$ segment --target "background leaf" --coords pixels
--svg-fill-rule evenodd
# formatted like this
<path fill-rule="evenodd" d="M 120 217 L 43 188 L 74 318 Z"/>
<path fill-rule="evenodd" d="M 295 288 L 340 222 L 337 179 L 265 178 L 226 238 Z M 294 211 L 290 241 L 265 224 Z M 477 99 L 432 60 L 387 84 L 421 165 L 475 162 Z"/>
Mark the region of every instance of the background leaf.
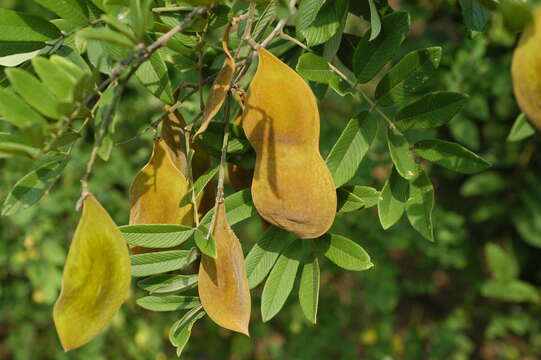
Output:
<path fill-rule="evenodd" d="M 178 292 L 190 289 L 197 285 L 197 275 L 161 274 L 162 275 L 151 276 L 139 281 L 137 284 L 138 287 L 151 293 L 159 293 L 157 294 Z"/>
<path fill-rule="evenodd" d="M 431 241 L 434 241 L 434 231 L 432 217 L 432 213 L 434 205 L 434 189 L 430 180 L 424 171 L 421 171 L 416 179 L 410 180 L 409 189 L 409 197 L 406 204 L 406 213 L 409 221 L 413 228 L 419 232 L 422 236 Z"/>
<path fill-rule="evenodd" d="M 199 299 L 194 296 L 186 296 L 168 295 L 163 296 L 148 296 L 140 298 L 136 300 L 137 305 L 138 305 L 145 309 L 153 311 L 174 311 L 194 308 L 200 305 Z"/>
<path fill-rule="evenodd" d="M 288 246 L 294 239 L 293 235 L 277 227 L 270 226 L 257 241 L 247 255 L 245 261 L 246 270 L 250 289 L 252 289 L 259 285 L 265 278 L 271 270 L 282 250 Z"/>
<path fill-rule="evenodd" d="M 84 0 L 33 0 L 36 2 L 46 8 L 54 12 L 70 23 L 73 27 L 86 25 L 89 21 L 88 16 L 88 9 L 86 5 Z"/>
<path fill-rule="evenodd" d="M 364 157 L 368 151 L 377 131 L 377 123 L 373 117 L 369 116 L 368 112 L 364 112 L 349 121 L 345 128 L 326 159 L 327 165 L 333 176 L 334 183 L 337 188 L 348 182 L 355 174 Z"/>
<path fill-rule="evenodd" d="M 127 243 L 134 246 L 138 246 L 148 248 L 169 248 L 180 245 L 192 237 L 194 233 L 195 229 L 180 225 L 159 224 L 153 225 L 127 225 L 119 227 L 120 231 L 122 232 Z"/>
<path fill-rule="evenodd" d="M 44 164 L 26 175 L 17 182 L 5 200 L 2 209 L 2 216 L 8 216 L 27 208 L 38 202 L 57 180 L 61 174 L 70 158 L 65 159 L 52 161 Z"/>
<path fill-rule="evenodd" d="M 464 106 L 468 100 L 467 96 L 463 94 L 454 92 L 434 92 L 425 95 L 421 98 L 406 106 L 400 109 L 396 115 L 396 124 L 399 129 L 403 131 L 434 128 L 445 124 L 451 120 Z"/>
<path fill-rule="evenodd" d="M 428 81 L 439 65 L 442 51 L 440 47 L 430 47 L 410 52 L 406 55 L 386 73 L 379 83 L 376 89 L 375 96 L 377 103 L 383 106 L 389 106 L 403 103 L 420 90 Z"/>
<path fill-rule="evenodd" d="M 414 159 L 412 152 L 410 150 L 410 144 L 404 135 L 396 129 L 389 127 L 387 136 L 389 152 L 396 169 L 402 177 L 408 180 L 416 178 L 418 174 L 418 166 Z"/>
<path fill-rule="evenodd" d="M 0 42 L 43 42 L 61 37 L 61 31 L 53 24 L 39 17 L 25 13 L 17 12 L 2 8 L 0 8 Z"/>
<path fill-rule="evenodd" d="M 370 257 L 366 251 L 359 245 L 353 241 L 343 236 L 334 234 L 330 234 L 316 240 L 316 243 L 322 253 L 330 260 L 338 266 L 346 270 L 359 271 L 363 271 L 373 267 Z"/>
<path fill-rule="evenodd" d="M 476 173 L 485 170 L 491 166 L 486 160 L 458 144 L 440 140 L 423 140 L 414 145 L 415 151 L 418 155 L 429 161 L 433 162 L 448 169 L 459 172 L 469 174 Z"/>
<path fill-rule="evenodd" d="M 398 221 L 402 216 L 404 212 L 409 193 L 409 186 L 408 181 L 401 177 L 394 168 L 392 174 L 386 182 L 380 194 L 380 198 L 378 202 L 378 213 L 381 225 L 382 225 L 383 229 L 388 229 Z"/>
<path fill-rule="evenodd" d="M 314 324 L 317 322 L 317 315 L 319 299 L 320 276 L 320 272 L 318 260 L 315 256 L 311 255 L 309 259 L 303 263 L 301 271 L 301 278 L 298 296 L 302 311 L 307 319 Z"/>
<path fill-rule="evenodd" d="M 510 142 L 515 142 L 523 140 L 533 135 L 536 131 L 528 121 L 528 120 L 522 112 L 516 119 L 506 140 Z"/>
<path fill-rule="evenodd" d="M 355 185 L 356 186 L 343 186 L 337 190 L 338 200 L 338 212 L 343 213 L 371 207 L 377 205 L 380 195 L 379 191 L 372 187 Z"/>
<path fill-rule="evenodd" d="M 136 277 L 140 277 L 158 274 L 174 270 L 180 269 L 192 263 L 198 257 L 197 252 L 194 247 L 193 249 L 188 251 L 178 250 L 174 250 L 158 252 L 145 253 L 131 256 L 132 270 L 132 276 Z"/>
<path fill-rule="evenodd" d="M 365 83 L 374 78 L 377 74 L 395 55 L 400 45 L 403 41 L 409 29 L 410 18 L 408 12 L 398 11 L 386 15 L 382 20 L 382 27 L 380 35 L 375 39 L 370 42 L 370 34 L 365 34 L 355 49 L 353 60 L 353 69 L 357 78 L 360 83 Z"/>
<path fill-rule="evenodd" d="M 299 265 L 303 255 L 303 247 L 301 242 L 297 241 L 289 245 L 283 253 L 281 254 L 269 275 L 264 287 L 261 300 L 261 308 L 262 320 L 266 322 L 273 318 L 281 309 L 285 303 L 293 287 Z"/>

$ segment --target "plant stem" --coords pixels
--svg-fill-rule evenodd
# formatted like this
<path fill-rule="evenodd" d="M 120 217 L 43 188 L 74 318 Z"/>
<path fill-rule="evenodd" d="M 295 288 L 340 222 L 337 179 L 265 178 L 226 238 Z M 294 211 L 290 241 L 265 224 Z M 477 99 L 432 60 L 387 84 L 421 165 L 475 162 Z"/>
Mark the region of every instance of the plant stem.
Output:
<path fill-rule="evenodd" d="M 174 6 L 170 7 L 157 7 L 152 9 L 152 12 L 156 13 L 173 12 L 188 11 L 193 10 L 193 7 L 187 6 Z"/>

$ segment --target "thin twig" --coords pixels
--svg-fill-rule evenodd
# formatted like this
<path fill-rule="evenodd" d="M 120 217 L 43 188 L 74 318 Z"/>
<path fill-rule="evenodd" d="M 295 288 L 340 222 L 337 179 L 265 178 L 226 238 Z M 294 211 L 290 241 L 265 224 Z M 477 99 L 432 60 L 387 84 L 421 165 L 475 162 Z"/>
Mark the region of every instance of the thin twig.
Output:
<path fill-rule="evenodd" d="M 191 130 L 191 126 L 184 131 L 186 149 L 186 157 L 187 155 L 189 160 L 188 173 L 188 177 L 189 185 L 191 189 L 191 201 L 193 209 L 193 213 L 194 221 L 197 228 L 199 225 L 199 221 L 198 206 L 195 191 L 194 184 L 194 180 L 192 167 L 193 157 L 190 157 L 190 146 Z"/>
<path fill-rule="evenodd" d="M 115 109 L 122 96 L 126 83 L 121 83 L 117 89 L 111 102 L 101 121 L 99 130 L 95 137 L 95 140 L 88 163 L 87 164 L 85 173 L 81 179 L 82 187 L 82 194 L 76 204 L 76 210 L 78 211 L 81 207 L 84 200 L 89 193 L 88 184 L 88 180 L 89 178 L 96 160 L 99 149 L 106 134 Z"/>
<path fill-rule="evenodd" d="M 214 211 L 208 231 L 206 237 L 209 238 L 212 232 L 217 217 L 218 209 L 219 204 L 224 201 L 224 184 L 225 172 L 227 161 L 227 151 L 229 143 L 230 121 L 229 122 L 230 108 L 230 99 L 228 95 L 225 106 L 224 115 L 224 124 L 225 122 L 223 140 L 220 159 L 218 180 L 215 203 L 214 207 Z"/>
<path fill-rule="evenodd" d="M 152 9 L 152 12 L 157 13 L 172 12 L 189 11 L 193 10 L 193 7 L 189 6 L 174 6 L 170 7 L 157 7 Z"/>
<path fill-rule="evenodd" d="M 370 112 L 375 111 L 388 123 L 390 128 L 394 129 L 395 125 L 391 119 L 378 105 L 363 89 L 359 87 L 358 83 L 350 79 L 341 71 L 337 67 L 330 63 L 327 63 L 332 71 L 344 80 L 354 89 L 360 93 L 361 95 L 370 106 Z"/>

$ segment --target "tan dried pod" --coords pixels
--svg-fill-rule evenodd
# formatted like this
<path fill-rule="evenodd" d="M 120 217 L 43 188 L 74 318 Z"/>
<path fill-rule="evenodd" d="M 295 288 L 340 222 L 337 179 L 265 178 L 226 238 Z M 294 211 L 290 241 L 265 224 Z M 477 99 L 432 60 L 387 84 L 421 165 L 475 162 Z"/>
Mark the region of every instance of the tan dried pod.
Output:
<path fill-rule="evenodd" d="M 170 152 L 173 162 L 182 174 L 187 177 L 189 172 L 188 165 L 188 157 L 186 153 L 186 148 L 185 129 L 186 124 L 181 114 L 177 111 L 169 112 L 170 106 L 165 104 L 164 109 L 167 113 L 162 119 L 161 137 L 167 145 L 167 147 Z"/>
<path fill-rule="evenodd" d="M 320 118 L 315 97 L 306 82 L 294 71 L 264 48 L 258 50 L 259 58 L 259 66 L 248 91 L 243 116 L 243 128 L 248 139 L 256 152 L 256 166 L 251 190 L 254 203 L 260 215 L 268 222 L 293 233 L 300 238 L 315 238 L 327 232 L 334 220 L 337 206 L 336 192 L 332 177 L 319 151 Z"/>
<path fill-rule="evenodd" d="M 519 105 L 524 114 L 541 130 L 541 6 L 534 11 L 533 17 L 533 21 L 525 27 L 513 56 L 511 69 L 512 75 L 514 94 Z"/>
<path fill-rule="evenodd" d="M 227 222 L 224 202 L 218 205 L 216 217 L 212 230 L 212 234 L 216 242 L 217 259 L 202 254 L 198 278 L 198 291 L 201 302 L 205 311 L 215 323 L 225 328 L 244 334 L 249 335 L 248 329 L 251 309 L 251 301 L 242 248 L 239 240 L 232 230 Z"/>
<path fill-rule="evenodd" d="M 229 50 L 228 45 L 228 37 L 231 25 L 230 23 L 224 34 L 222 45 L 225 55 L 224 63 L 215 80 L 210 91 L 206 102 L 201 126 L 194 135 L 194 140 L 207 129 L 212 119 L 217 115 L 225 101 L 228 92 L 229 92 L 236 68 L 235 60 Z"/>
<path fill-rule="evenodd" d="M 83 212 L 73 238 L 64 268 L 62 282 L 62 289 L 54 307 L 53 317 L 57 332 L 64 350 L 68 351 L 84 345 L 93 339 L 105 329 L 122 304 L 128 296 L 131 279 L 131 268 L 128 250 L 122 235 L 117 226 L 106 211 L 90 193 L 83 202 Z"/>
<path fill-rule="evenodd" d="M 188 191 L 189 185 L 187 180 L 183 173 L 175 166 L 171 157 L 170 152 L 164 140 L 157 140 L 154 145 L 154 149 L 150 160 L 136 176 L 130 188 L 130 224 L 179 224 L 188 226 L 192 226 L 194 221 L 193 212 L 193 206 L 189 204 L 179 207 L 182 196 Z"/>

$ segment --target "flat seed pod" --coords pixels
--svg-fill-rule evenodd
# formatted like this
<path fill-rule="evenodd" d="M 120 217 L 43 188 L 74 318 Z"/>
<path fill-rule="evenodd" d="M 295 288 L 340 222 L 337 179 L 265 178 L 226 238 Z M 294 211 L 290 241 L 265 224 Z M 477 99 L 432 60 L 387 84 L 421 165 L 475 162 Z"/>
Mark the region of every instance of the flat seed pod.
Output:
<path fill-rule="evenodd" d="M 170 150 L 170 154 L 174 164 L 187 178 L 188 174 L 188 157 L 186 153 L 186 143 L 184 126 L 186 126 L 185 122 L 182 116 L 179 112 L 175 111 L 175 112 L 169 112 L 163 117 L 162 122 L 161 137 L 167 145 L 168 150 Z M 164 109 L 167 111 L 169 107 L 167 104 Z"/>
<path fill-rule="evenodd" d="M 176 167 L 188 178 L 189 171 L 188 166 L 188 157 L 186 153 L 185 120 L 179 112 L 175 111 L 166 115 L 162 122 L 161 137 L 166 143 Z M 190 145 L 194 152 L 192 160 L 192 176 L 194 181 L 198 179 L 204 172 L 210 168 L 211 163 L 211 159 L 208 153 L 200 146 L 195 142 Z M 197 200 L 199 217 L 201 218 L 205 215 L 207 211 L 213 207 L 215 198 L 215 186 L 211 182 Z M 164 110 L 168 110 L 167 104 Z"/>
<path fill-rule="evenodd" d="M 130 260 L 128 250 L 121 233 L 114 222 L 106 211 L 92 195 L 88 195 L 84 201 L 82 216 L 75 232 L 64 268 L 61 293 L 55 304 L 53 314 L 55 326 L 64 350 L 68 351 L 84 345 L 93 339 L 106 328 L 128 295 L 131 278 Z"/>
<path fill-rule="evenodd" d="M 315 98 L 310 88 L 298 74 L 264 48 L 260 49 L 258 69 L 248 91 L 243 116 L 243 130 L 257 153 L 255 171 L 251 189 L 254 203 L 260 215 L 268 222 L 293 233 L 300 238 L 315 238 L 327 232 L 335 218 L 337 200 L 335 188 L 332 177 L 319 151 L 320 118 Z"/>
<path fill-rule="evenodd" d="M 217 259 L 202 254 L 198 278 L 198 290 L 200 299 L 204 309 L 211 319 L 217 324 L 225 328 L 248 335 L 248 327 L 251 309 L 251 301 L 243 254 L 239 240 L 232 230 L 227 222 L 224 203 L 220 203 L 218 207 L 214 226 L 211 232 L 216 242 Z"/>
<path fill-rule="evenodd" d="M 512 75 L 514 93 L 517 101 L 521 109 L 527 117 L 541 130 L 541 6 L 533 13 L 533 21 L 525 27 L 513 56 L 511 69 Z"/>
<path fill-rule="evenodd" d="M 148 163 L 136 176 L 130 188 L 130 215 L 129 224 L 177 224 L 190 226 L 194 223 L 193 212 L 193 208 L 191 204 L 179 207 L 180 200 L 184 194 L 188 191 L 189 185 L 186 178 L 173 162 L 170 153 L 164 140 L 155 141 L 153 153 Z"/>
<path fill-rule="evenodd" d="M 225 32 L 222 44 L 223 49 L 226 56 L 225 57 L 224 63 L 215 80 L 209 93 L 203 114 L 202 124 L 198 130 L 194 135 L 194 139 L 205 131 L 212 120 L 219 112 L 225 100 L 230 88 L 236 68 L 235 60 L 229 50 L 228 45 L 228 40 L 229 28 Z"/>

